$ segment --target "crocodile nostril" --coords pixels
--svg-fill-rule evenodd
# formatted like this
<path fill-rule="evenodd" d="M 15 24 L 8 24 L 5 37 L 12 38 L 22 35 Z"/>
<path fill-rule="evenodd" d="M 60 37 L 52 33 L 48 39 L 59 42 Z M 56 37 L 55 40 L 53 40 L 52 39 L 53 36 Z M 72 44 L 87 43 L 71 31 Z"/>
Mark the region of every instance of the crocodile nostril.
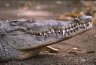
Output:
<path fill-rule="evenodd" d="M 86 19 L 86 22 L 92 22 L 92 19 Z"/>

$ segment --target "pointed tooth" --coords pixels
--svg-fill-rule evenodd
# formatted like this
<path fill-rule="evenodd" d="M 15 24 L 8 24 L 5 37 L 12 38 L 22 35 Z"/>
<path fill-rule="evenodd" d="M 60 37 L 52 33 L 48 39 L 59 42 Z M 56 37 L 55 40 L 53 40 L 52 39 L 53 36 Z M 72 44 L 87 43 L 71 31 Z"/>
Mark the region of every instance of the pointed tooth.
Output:
<path fill-rule="evenodd" d="M 51 32 L 52 31 L 48 31 L 49 35 Z"/>
<path fill-rule="evenodd" d="M 79 24 L 76 24 L 76 26 L 77 28 Z"/>
<path fill-rule="evenodd" d="M 65 30 L 68 32 L 69 30 L 70 29 Z"/>
<path fill-rule="evenodd" d="M 70 28 L 70 30 L 73 30 L 73 28 Z"/>
<path fill-rule="evenodd" d="M 89 23 L 86 23 L 87 28 L 89 25 Z"/>
<path fill-rule="evenodd" d="M 86 25 L 84 24 L 85 29 L 86 27 Z"/>
<path fill-rule="evenodd" d="M 43 32 L 43 35 L 45 35 L 45 32 Z"/>
<path fill-rule="evenodd" d="M 63 35 L 65 35 L 65 30 L 63 30 Z"/>
<path fill-rule="evenodd" d="M 77 24 L 78 28 L 80 27 L 79 23 L 78 26 Z"/>
<path fill-rule="evenodd" d="M 54 29 L 51 29 L 52 32 L 55 32 Z"/>
<path fill-rule="evenodd" d="M 41 31 L 40 34 L 41 35 L 42 35 Z"/>
<path fill-rule="evenodd" d="M 88 25 L 89 28 L 92 27 L 93 23 L 91 22 L 89 22 L 89 27 Z"/>
<path fill-rule="evenodd" d="M 59 29 L 58 32 L 61 32 Z"/>
<path fill-rule="evenodd" d="M 91 24 L 89 21 L 89 26 Z"/>
<path fill-rule="evenodd" d="M 66 36 L 70 35 L 69 34 L 69 31 L 71 30 L 67 29 L 66 30 Z"/>

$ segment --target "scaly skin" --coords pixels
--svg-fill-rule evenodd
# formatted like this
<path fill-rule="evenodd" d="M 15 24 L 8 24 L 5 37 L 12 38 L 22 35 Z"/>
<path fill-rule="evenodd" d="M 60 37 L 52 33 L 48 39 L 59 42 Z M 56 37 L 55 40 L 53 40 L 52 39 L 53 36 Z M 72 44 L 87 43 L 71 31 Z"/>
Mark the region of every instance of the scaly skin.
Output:
<path fill-rule="evenodd" d="M 41 48 L 42 47 L 47 46 L 51 44 L 55 44 L 57 42 L 63 41 L 74 36 L 74 35 L 78 35 L 77 34 L 85 31 L 91 28 L 92 26 L 92 17 L 90 16 L 84 16 L 76 18 L 74 20 L 67 22 L 52 20 L 33 20 L 31 21 L 27 20 L 7 21 L 2 21 L 0 24 L 0 60 L 8 60 L 21 59 L 25 59 L 32 56 L 36 55 L 40 52 Z"/>

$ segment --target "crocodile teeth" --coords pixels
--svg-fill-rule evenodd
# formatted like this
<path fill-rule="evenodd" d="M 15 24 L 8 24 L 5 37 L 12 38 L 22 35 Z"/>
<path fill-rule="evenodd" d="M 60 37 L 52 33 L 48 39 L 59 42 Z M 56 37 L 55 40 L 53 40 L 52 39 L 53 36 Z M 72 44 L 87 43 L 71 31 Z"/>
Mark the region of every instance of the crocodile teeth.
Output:
<path fill-rule="evenodd" d="M 85 29 L 86 28 L 86 24 L 84 24 Z"/>
<path fill-rule="evenodd" d="M 39 34 L 42 35 L 42 33 Z"/>
<path fill-rule="evenodd" d="M 70 31 L 74 29 L 72 28 L 70 28 Z"/>
<path fill-rule="evenodd" d="M 80 28 L 80 24 L 76 27 L 78 27 L 79 30 Z"/>
<path fill-rule="evenodd" d="M 84 23 L 82 26 L 82 30 L 83 29 L 86 27 Z"/>
<path fill-rule="evenodd" d="M 51 29 L 51 32 L 55 32 L 54 29 Z"/>
<path fill-rule="evenodd" d="M 82 24 L 80 24 L 80 29 L 82 26 Z"/>
<path fill-rule="evenodd" d="M 65 30 L 63 30 L 63 35 L 65 35 Z"/>
<path fill-rule="evenodd" d="M 43 34 L 44 35 L 46 35 L 45 31 Z"/>
<path fill-rule="evenodd" d="M 89 23 L 86 23 L 87 28 L 89 25 Z"/>
<path fill-rule="evenodd" d="M 79 29 L 80 25 L 80 24 L 77 25 Z"/>
<path fill-rule="evenodd" d="M 66 32 L 69 32 L 69 29 L 67 29 Z"/>
<path fill-rule="evenodd" d="M 89 28 L 92 27 L 92 22 L 89 22 Z"/>
<path fill-rule="evenodd" d="M 58 32 L 61 32 L 59 29 Z"/>
<path fill-rule="evenodd" d="M 52 31 L 48 31 L 49 35 L 51 32 Z"/>
<path fill-rule="evenodd" d="M 86 24 L 87 29 L 88 28 L 91 27 L 91 23 L 90 22 Z"/>

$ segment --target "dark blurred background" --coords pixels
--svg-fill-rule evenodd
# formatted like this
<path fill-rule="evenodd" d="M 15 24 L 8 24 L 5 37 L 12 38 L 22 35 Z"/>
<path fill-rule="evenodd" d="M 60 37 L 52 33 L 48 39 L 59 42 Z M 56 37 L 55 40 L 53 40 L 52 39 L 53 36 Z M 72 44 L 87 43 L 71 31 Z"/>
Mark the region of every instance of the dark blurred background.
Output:
<path fill-rule="evenodd" d="M 62 1 L 58 0 L 0 0 L 0 19 L 17 19 L 21 18 L 30 19 L 34 18 L 37 19 L 72 19 L 70 18 L 75 17 L 77 16 L 86 14 L 91 15 L 93 14 L 93 9 L 95 13 L 95 8 L 94 6 L 96 5 L 96 1 L 92 1 L 76 0 L 63 0 L 65 1 L 61 0 Z"/>

